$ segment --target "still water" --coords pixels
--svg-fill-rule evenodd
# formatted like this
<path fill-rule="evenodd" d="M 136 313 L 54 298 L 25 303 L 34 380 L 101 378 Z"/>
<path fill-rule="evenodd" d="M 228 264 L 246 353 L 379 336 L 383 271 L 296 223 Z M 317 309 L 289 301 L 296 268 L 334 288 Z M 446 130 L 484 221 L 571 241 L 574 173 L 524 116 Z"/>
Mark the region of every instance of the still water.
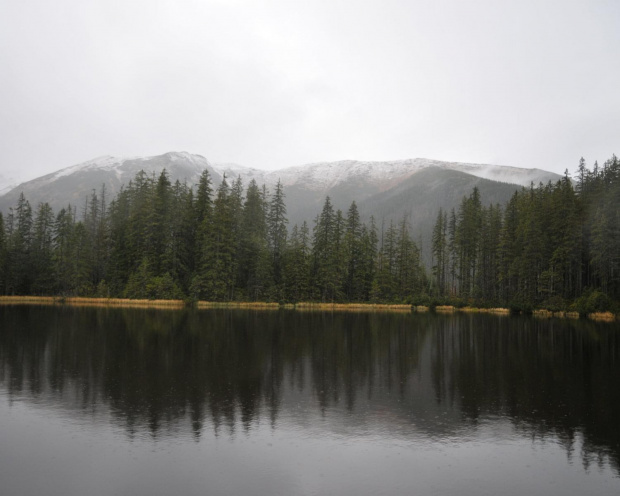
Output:
<path fill-rule="evenodd" d="M 620 495 L 620 325 L 479 315 L 436 315 L 218 311 L 184 311 L 0 306 L 0 492 L 3 496 L 52 495 L 462 495 Z"/>

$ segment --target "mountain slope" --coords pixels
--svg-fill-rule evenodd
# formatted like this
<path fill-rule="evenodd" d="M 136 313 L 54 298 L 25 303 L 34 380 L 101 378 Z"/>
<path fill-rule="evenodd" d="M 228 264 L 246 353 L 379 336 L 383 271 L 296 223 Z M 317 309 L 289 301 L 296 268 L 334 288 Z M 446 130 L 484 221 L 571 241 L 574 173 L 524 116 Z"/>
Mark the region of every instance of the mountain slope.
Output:
<path fill-rule="evenodd" d="M 421 245 L 425 262 L 430 263 L 430 245 L 431 233 L 441 207 L 449 213 L 452 208 L 458 209 L 463 197 L 470 195 L 474 187 L 479 188 L 482 204 L 486 206 L 490 204 L 505 204 L 520 186 L 515 184 L 503 183 L 471 175 L 461 171 L 430 167 L 412 176 L 393 188 L 360 202 L 358 206 L 362 218 L 367 221 L 372 214 L 380 233 L 383 226 L 386 230 L 390 221 L 398 222 L 406 215 L 416 241 Z"/>
<path fill-rule="evenodd" d="M 72 166 L 24 183 L 0 196 L 0 211 L 7 212 L 16 202 L 22 191 L 33 206 L 46 201 L 56 211 L 70 203 L 79 208 L 94 188 L 97 192 L 105 185 L 108 198 L 115 196 L 140 170 L 157 177 L 165 167 L 172 182 L 178 180 L 194 186 L 204 168 L 209 170 L 214 186 L 218 186 L 225 174 L 230 180 L 240 175 L 245 186 L 253 179 L 272 190 L 279 179 L 284 186 L 290 224 L 312 219 L 319 211 L 326 195 L 330 195 L 336 208 L 346 210 L 354 199 L 359 203 L 368 202 L 367 212 L 371 210 L 370 204 L 379 206 L 406 200 L 407 195 L 398 194 L 406 183 L 423 194 L 429 189 L 424 185 L 434 174 L 427 175 L 429 170 L 460 173 L 469 178 L 487 178 L 522 185 L 557 179 L 559 175 L 536 169 L 524 169 L 512 167 L 437 161 L 425 159 L 415 159 L 383 162 L 347 161 L 318 163 L 286 168 L 276 171 L 264 171 L 233 164 L 212 164 L 204 157 L 184 152 L 172 152 L 150 157 L 118 158 L 107 156 Z M 428 209 L 436 208 L 436 196 L 429 199 Z M 451 187 L 439 184 L 433 191 Z M 394 212 L 405 207 L 393 207 Z M 457 177 L 447 174 L 444 179 Z"/>
<path fill-rule="evenodd" d="M 114 197 L 120 190 L 121 186 L 128 183 L 141 169 L 150 174 L 158 174 L 165 167 L 173 181 L 177 179 L 193 184 L 205 168 L 209 168 L 208 162 L 202 156 L 186 154 L 168 153 L 157 157 L 120 159 L 109 156 L 105 156 L 52 173 L 21 184 L 4 195 L 0 197 L 0 211 L 7 211 L 9 207 L 14 205 L 22 191 L 33 206 L 41 202 L 48 202 L 55 211 L 69 204 L 82 205 L 86 196 L 94 189 L 99 191 L 104 184 L 109 198 Z"/>

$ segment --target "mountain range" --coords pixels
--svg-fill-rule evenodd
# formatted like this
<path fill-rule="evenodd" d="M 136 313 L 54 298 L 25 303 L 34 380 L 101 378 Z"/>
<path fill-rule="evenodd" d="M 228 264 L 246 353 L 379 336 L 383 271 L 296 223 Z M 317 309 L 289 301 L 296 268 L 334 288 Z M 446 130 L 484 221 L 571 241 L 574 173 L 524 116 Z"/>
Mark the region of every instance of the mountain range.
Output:
<path fill-rule="evenodd" d="M 446 162 L 420 158 L 395 161 L 344 161 L 316 163 L 270 171 L 266 171 L 234 164 L 211 163 L 205 157 L 185 152 L 170 152 L 159 156 L 120 158 L 106 156 L 68 167 L 26 182 L 12 188 L 0 185 L 0 211 L 6 212 L 14 205 L 22 191 L 33 206 L 47 201 L 55 211 L 70 203 L 79 209 L 93 189 L 99 191 L 104 183 L 110 199 L 141 170 L 156 176 L 166 169 L 172 182 L 178 180 L 194 186 L 204 169 L 209 170 L 215 188 L 225 176 L 231 181 L 240 176 L 245 186 L 253 179 L 272 191 L 279 180 L 284 187 L 290 225 L 306 220 L 310 222 L 319 213 L 326 196 L 330 196 L 335 207 L 346 211 L 353 200 L 357 201 L 362 217 L 367 220 L 373 214 L 378 225 L 407 216 L 416 237 L 425 245 L 430 235 L 430 229 L 440 207 L 447 209 L 457 207 L 464 195 L 468 195 L 475 186 L 479 187 L 483 203 L 504 203 L 519 187 L 559 180 L 559 175 L 542 170 L 493 165 Z"/>

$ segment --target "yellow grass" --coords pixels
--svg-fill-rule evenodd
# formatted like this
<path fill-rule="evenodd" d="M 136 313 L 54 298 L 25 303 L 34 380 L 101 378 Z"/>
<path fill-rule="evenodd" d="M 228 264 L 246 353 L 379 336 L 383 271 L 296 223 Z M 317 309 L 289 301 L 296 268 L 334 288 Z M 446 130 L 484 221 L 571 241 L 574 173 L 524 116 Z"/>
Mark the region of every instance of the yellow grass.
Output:
<path fill-rule="evenodd" d="M 579 319 L 580 317 L 579 312 L 565 312 L 561 311 L 557 312 L 553 312 L 545 309 L 533 310 L 533 316 L 540 318 L 549 318 L 553 317 L 558 318 Z M 615 321 L 617 317 L 613 313 L 609 312 L 600 312 L 588 314 L 588 318 L 592 320 L 601 321 L 611 322 Z"/>
<path fill-rule="evenodd" d="M 280 308 L 279 303 L 265 302 L 216 302 L 198 301 L 195 308 L 202 309 L 241 309 L 264 310 L 276 310 Z"/>
<path fill-rule="evenodd" d="M 294 309 L 300 311 L 314 311 L 365 312 L 392 312 L 409 313 L 412 309 L 411 305 L 397 304 L 376 304 L 354 303 L 345 304 L 333 303 L 323 303 L 302 302 L 295 304 Z"/>
<path fill-rule="evenodd" d="M 137 299 L 102 298 L 69 297 L 62 302 L 67 305 L 76 306 L 114 307 L 133 308 L 182 308 L 185 306 L 185 302 L 181 300 L 159 300 Z"/>
<path fill-rule="evenodd" d="M 435 307 L 435 312 L 440 313 L 453 313 L 457 312 L 468 313 L 480 313 L 502 315 L 510 315 L 510 310 L 506 308 L 486 308 L 468 307 L 464 307 L 458 308 L 451 305 L 444 305 Z"/>
<path fill-rule="evenodd" d="M 533 312 L 533 316 L 539 318 L 550 318 L 554 316 L 553 312 L 547 310 L 541 309 L 539 310 L 534 310 Z"/>
<path fill-rule="evenodd" d="M 27 304 L 52 305 L 58 302 L 58 298 L 52 297 L 28 296 L 0 296 L 0 304 L 16 305 L 21 304 Z"/>
<path fill-rule="evenodd" d="M 0 296 L 0 304 L 7 304 L 11 305 L 20 304 L 30 304 L 47 305 L 62 304 L 72 306 L 95 307 L 114 307 L 137 308 L 182 308 L 186 304 L 181 300 L 145 300 L 127 299 L 107 298 L 63 297 L 22 296 Z"/>
<path fill-rule="evenodd" d="M 482 313 L 500 315 L 510 315 L 510 310 L 506 308 L 486 308 L 466 307 L 455 309 L 458 311 L 466 313 Z"/>
<path fill-rule="evenodd" d="M 435 312 L 442 313 L 453 313 L 457 310 L 454 306 L 448 305 L 442 305 L 440 306 L 436 306 L 435 308 Z"/>
<path fill-rule="evenodd" d="M 613 313 L 609 312 L 596 312 L 588 315 L 588 318 L 597 321 L 613 322 L 616 320 L 616 316 Z"/>
<path fill-rule="evenodd" d="M 214 302 L 200 301 L 195 304 L 197 309 L 236 309 L 259 310 L 274 310 L 283 309 L 301 311 L 372 312 L 397 312 L 401 313 L 420 312 L 429 312 L 429 306 L 412 306 L 404 304 L 328 303 L 302 302 L 295 304 L 281 304 L 273 302 Z M 178 309 L 186 307 L 186 303 L 181 300 L 146 300 L 110 298 L 64 297 L 38 296 L 0 296 L 0 305 L 66 305 L 84 307 L 151 308 L 170 309 Z M 456 312 L 473 313 L 484 313 L 502 315 L 511 314 L 508 308 L 482 308 L 468 307 L 458 308 L 448 305 L 435 307 L 436 313 L 452 313 Z M 533 311 L 533 316 L 539 318 L 562 318 L 579 319 L 579 312 L 554 312 L 543 309 Z M 614 322 L 620 317 L 609 312 L 588 313 L 588 318 L 595 321 Z"/>

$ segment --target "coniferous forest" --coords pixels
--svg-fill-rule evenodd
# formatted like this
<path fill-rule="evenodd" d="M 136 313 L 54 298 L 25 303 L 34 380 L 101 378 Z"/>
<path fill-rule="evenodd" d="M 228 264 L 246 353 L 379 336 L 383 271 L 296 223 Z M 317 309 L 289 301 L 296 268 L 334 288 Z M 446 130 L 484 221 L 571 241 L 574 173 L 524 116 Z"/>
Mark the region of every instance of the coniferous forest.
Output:
<path fill-rule="evenodd" d="M 289 229 L 283 188 L 279 183 L 272 193 L 252 181 L 245 189 L 239 178 L 230 184 L 226 179 L 214 191 L 208 172 L 203 173 L 195 190 L 179 182 L 171 184 L 165 170 L 156 178 L 141 172 L 109 203 L 104 189 L 92 192 L 81 207 L 67 206 L 55 214 L 47 204 L 39 204 L 34 211 L 23 194 L 6 218 L 0 217 L 0 287 L 2 293 L 10 295 L 57 295 L 222 301 L 410 301 L 415 295 L 423 293 L 428 285 L 418 249 L 410 237 L 406 217 L 398 225 L 390 224 L 384 230 L 382 243 L 374 220 L 368 225 L 361 223 L 356 204 L 352 203 L 346 214 L 334 209 L 328 196 L 311 229 L 306 223 Z"/>
<path fill-rule="evenodd" d="M 567 171 L 563 179 L 554 184 L 541 184 L 517 191 L 505 206 L 496 205 L 482 206 L 477 189 L 463 199 L 458 211 L 438 212 L 432 238 L 433 264 L 432 270 L 433 294 L 445 297 L 455 297 L 505 305 L 521 310 L 544 308 L 554 311 L 571 309 L 584 313 L 614 309 L 620 298 L 620 161 L 614 156 L 601 167 L 596 162 L 590 171 L 582 158 L 572 181 Z"/>
<path fill-rule="evenodd" d="M 509 306 L 521 310 L 543 307 L 553 310 L 574 309 L 581 312 L 612 309 L 620 298 L 620 161 L 614 156 L 603 165 L 588 169 L 583 158 L 572 181 L 568 174 L 556 183 L 534 185 L 516 192 L 506 205 L 484 205 L 476 188 L 455 211 L 439 211 L 432 236 L 432 269 L 425 271 L 418 246 L 412 239 L 406 215 L 399 222 L 362 222 L 355 201 L 346 212 L 334 209 L 329 196 L 312 224 L 288 225 L 284 191 L 280 183 L 272 192 L 252 181 L 245 187 L 240 180 L 224 181 L 214 190 L 206 170 L 195 188 L 179 182 L 171 183 L 165 169 L 157 178 L 141 172 L 111 200 L 104 188 L 91 194 L 81 206 L 68 206 L 55 213 L 46 202 L 33 208 L 23 195 L 6 216 L 0 215 L 0 293 L 10 295 L 56 295 L 224 301 L 448 303 Z"/>

